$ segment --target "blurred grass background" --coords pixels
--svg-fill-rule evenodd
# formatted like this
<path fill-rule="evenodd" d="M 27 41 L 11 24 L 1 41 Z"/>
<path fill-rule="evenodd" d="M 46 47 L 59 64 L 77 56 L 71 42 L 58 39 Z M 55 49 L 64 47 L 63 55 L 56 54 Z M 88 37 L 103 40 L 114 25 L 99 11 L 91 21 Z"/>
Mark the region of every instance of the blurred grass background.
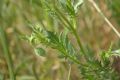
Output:
<path fill-rule="evenodd" d="M 32 46 L 24 40 L 23 41 L 21 35 L 28 35 L 31 33 L 31 29 L 27 26 L 29 26 L 29 22 L 33 24 L 41 24 L 43 23 L 49 27 L 46 28 L 52 31 L 60 31 L 60 29 L 62 29 L 61 25 L 55 20 L 47 15 L 47 14 L 44 9 L 41 8 L 42 4 L 41 4 L 40 0 L 0 0 L 0 25 L 1 29 L 0 31 L 4 33 L 3 35 L 1 32 L 0 41 L 0 80 L 9 80 L 9 76 L 8 65 L 6 57 L 6 53 L 10 55 L 9 56 L 13 65 L 10 66 L 13 67 L 13 68 L 15 75 L 18 78 L 15 80 L 66 80 L 66 76 L 68 75 L 69 64 L 68 66 L 65 61 L 58 58 L 56 53 L 54 50 L 48 49 L 47 51 L 49 54 L 48 53 L 46 57 L 39 57 L 35 55 Z M 79 35 L 80 35 L 85 46 L 91 47 L 89 48 L 96 53 L 96 57 L 101 50 L 107 50 L 111 44 L 111 41 L 114 45 L 113 49 L 119 49 L 120 45 L 120 44 L 119 40 L 113 31 L 101 17 L 90 3 L 86 0 L 85 0 L 83 5 L 79 8 L 79 11 L 77 15 L 77 18 L 79 22 L 78 28 Z M 102 11 L 111 22 L 114 26 L 116 26 L 117 30 L 119 30 L 120 22 L 120 4 L 119 0 L 95 0 L 96 2 L 99 6 Z M 81 80 L 79 76 L 79 72 L 76 66 L 72 64 L 72 67 L 71 80 Z M 5 42 L 5 44 L 2 43 Z"/>

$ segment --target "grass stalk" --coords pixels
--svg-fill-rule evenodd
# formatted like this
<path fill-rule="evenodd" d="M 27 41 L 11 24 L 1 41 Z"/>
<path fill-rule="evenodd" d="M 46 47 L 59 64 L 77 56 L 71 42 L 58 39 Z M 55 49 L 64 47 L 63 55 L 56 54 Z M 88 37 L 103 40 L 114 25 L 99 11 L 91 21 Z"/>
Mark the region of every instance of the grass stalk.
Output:
<path fill-rule="evenodd" d="M 33 76 L 34 74 L 35 80 L 39 80 L 39 78 L 37 74 L 36 70 L 35 61 L 32 66 Z"/>
<path fill-rule="evenodd" d="M 15 78 L 14 71 L 13 64 L 12 60 L 11 55 L 8 48 L 8 44 L 5 32 L 3 28 L 4 27 L 0 27 L 0 38 L 3 49 L 3 51 L 5 56 L 6 62 L 7 60 L 8 67 L 10 78 L 10 80 L 17 80 Z"/>
<path fill-rule="evenodd" d="M 120 33 L 118 31 L 108 19 L 102 12 L 101 10 L 95 2 L 96 1 L 90 0 L 88 1 L 91 2 L 94 7 L 97 11 L 103 18 L 107 24 L 111 27 L 118 37 L 120 38 Z"/>
<path fill-rule="evenodd" d="M 69 69 L 68 76 L 67 80 L 70 80 L 71 68 L 71 64 L 69 64 Z"/>

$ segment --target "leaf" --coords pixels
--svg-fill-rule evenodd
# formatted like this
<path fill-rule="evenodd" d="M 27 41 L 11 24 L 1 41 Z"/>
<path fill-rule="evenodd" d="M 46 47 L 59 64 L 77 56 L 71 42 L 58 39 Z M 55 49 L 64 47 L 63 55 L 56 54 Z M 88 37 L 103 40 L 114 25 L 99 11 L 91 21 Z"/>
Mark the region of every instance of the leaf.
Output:
<path fill-rule="evenodd" d="M 83 0 L 79 0 L 75 6 L 74 7 L 75 13 L 79 12 L 78 11 L 79 5 L 80 7 L 83 3 Z"/>
<path fill-rule="evenodd" d="M 50 41 L 54 43 L 58 43 L 59 40 L 55 33 L 51 32 L 52 31 L 47 31 L 47 37 Z"/>
<path fill-rule="evenodd" d="M 34 50 L 36 55 L 41 56 L 45 56 L 46 54 L 45 50 L 42 48 L 35 48 Z"/>
<path fill-rule="evenodd" d="M 111 55 L 120 56 L 120 49 L 116 50 L 111 52 L 114 53 Z"/>

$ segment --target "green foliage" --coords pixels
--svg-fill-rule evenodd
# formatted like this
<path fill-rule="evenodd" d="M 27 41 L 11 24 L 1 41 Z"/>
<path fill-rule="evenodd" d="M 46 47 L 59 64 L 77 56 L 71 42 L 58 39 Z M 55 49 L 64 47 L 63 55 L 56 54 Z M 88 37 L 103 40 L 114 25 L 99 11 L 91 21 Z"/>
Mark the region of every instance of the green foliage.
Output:
<path fill-rule="evenodd" d="M 17 80 L 15 79 L 14 70 L 13 63 L 10 52 L 8 46 L 7 37 L 5 32 L 3 28 L 4 27 L 0 27 L 0 40 L 2 45 L 5 58 L 7 62 L 9 71 L 10 77 L 11 80 Z"/>
<path fill-rule="evenodd" d="M 35 50 L 34 50 L 36 54 L 36 55 L 41 56 L 45 56 L 45 50 L 41 48 L 35 48 Z"/>
<path fill-rule="evenodd" d="M 39 80 L 57 80 L 55 79 L 66 80 L 67 77 L 69 79 L 67 80 L 118 80 L 120 79 L 118 73 L 115 72 L 113 67 L 112 66 L 114 57 L 116 57 L 120 56 L 120 52 L 119 49 L 114 51 L 113 52 L 111 47 L 108 51 L 101 51 L 101 53 L 95 53 L 90 47 L 82 46 L 86 44 L 87 44 L 82 37 L 85 35 L 80 36 L 82 32 L 83 34 L 90 30 L 82 30 L 83 26 L 88 26 L 89 27 L 93 26 L 98 27 L 93 23 L 99 21 L 99 19 L 93 19 L 94 14 L 96 18 L 96 13 L 92 12 L 93 8 L 89 9 L 94 6 L 91 6 L 86 4 L 90 1 L 95 1 L 93 0 L 0 0 L 0 26 L 1 24 L 0 31 L 0 69 L 1 67 L 0 74 L 0 80 L 6 79 L 5 80 Z M 119 13 L 120 13 L 119 6 L 119 0 L 107 0 L 105 1 L 109 1 L 108 7 L 109 5 L 111 9 L 113 16 L 118 22 L 119 23 L 120 22 Z M 34 53 L 38 55 L 38 56 L 42 56 L 44 57 L 34 57 L 36 56 L 30 53 L 32 53 L 32 49 L 22 41 L 20 40 L 18 35 L 29 33 L 31 30 L 33 31 L 31 35 L 26 37 L 30 43 L 31 44 L 33 45 Z M 73 74 L 75 78 L 77 73 L 74 74 L 73 67 L 73 66 L 70 65 L 76 65 L 75 67 L 78 66 L 77 72 L 79 68 L 79 70 L 81 79 L 72 78 Z M 56 58 L 56 54 L 54 59 L 52 54 L 47 54 L 47 50 L 48 48 L 53 49 L 57 52 L 52 53 L 52 52 L 53 51 L 49 52 L 53 54 L 58 53 L 58 58 Z M 28 27 L 28 23 L 26 26 L 26 22 L 30 22 L 34 23 L 36 25 L 32 25 L 32 29 Z M 66 62 L 69 64 L 70 70 L 66 69 Z M 94 35 L 97 30 L 95 29 L 90 32 Z M 93 42 L 97 41 L 96 37 L 92 37 L 95 41 Z M 87 25 L 82 23 L 84 23 L 85 20 L 87 23 Z M 38 62 L 38 58 L 42 59 Z M 68 77 L 64 74 L 67 73 Z M 100 2 L 102 2 L 102 0 L 97 1 Z M 81 10 L 81 9 L 83 9 L 83 14 Z M 98 54 L 98 57 L 96 57 L 96 54 Z M 89 38 L 91 38 L 88 33 Z M 84 17 L 79 17 L 79 16 L 83 16 Z M 46 55 L 46 58 L 42 58 L 45 57 Z M 114 49 L 116 49 L 115 46 Z M 79 18 L 80 20 L 77 19 Z M 61 62 L 58 61 L 60 60 Z"/>
<path fill-rule="evenodd" d="M 31 43 L 34 44 L 42 44 L 47 47 L 50 47 L 59 51 L 61 56 L 63 57 L 61 58 L 65 58 L 74 63 L 77 63 L 78 67 L 79 65 L 80 72 L 82 75 L 83 76 L 82 79 L 89 80 L 97 80 L 95 79 L 102 80 L 107 80 L 105 79 L 113 80 L 117 80 L 120 78 L 116 76 L 118 75 L 117 74 L 112 67 L 111 57 L 114 55 L 111 50 L 111 48 L 106 52 L 102 52 L 100 56 L 102 58 L 100 58 L 101 60 L 100 61 L 94 58 L 93 56 L 94 56 L 92 52 L 90 56 L 89 54 L 91 53 L 87 53 L 86 58 L 87 58 L 86 62 L 82 63 L 79 60 L 80 57 L 84 55 L 80 55 L 76 54 L 78 53 L 71 43 L 67 35 L 68 33 L 61 32 L 59 35 L 56 33 L 44 30 L 39 27 L 40 28 L 37 28 L 39 30 L 35 30 L 32 34 L 30 38 L 29 36 L 30 40 L 32 36 L 33 38 L 33 39 Z M 43 49 L 39 48 L 38 48 L 40 55 L 44 55 L 44 53 L 45 53 Z M 34 27 L 35 29 L 36 27 L 36 26 Z M 77 57 L 80 56 L 79 58 Z"/>
<path fill-rule="evenodd" d="M 77 66 L 79 66 L 81 76 L 82 75 L 83 80 L 119 80 L 119 76 L 118 75 L 114 70 L 112 67 L 112 65 L 111 58 L 113 54 L 112 52 L 112 48 L 105 52 L 103 52 L 99 55 L 100 59 L 101 60 L 96 59 L 94 54 L 92 51 L 91 54 L 89 50 L 87 50 L 85 51 L 84 47 L 83 47 L 81 42 L 80 37 L 79 37 L 76 29 L 77 29 L 76 9 L 75 8 L 78 8 L 79 4 L 80 6 L 82 2 L 80 0 L 78 4 L 77 3 L 74 9 L 74 7 L 73 2 L 69 1 L 71 0 L 61 1 L 58 0 L 58 3 L 55 3 L 59 6 L 57 6 L 51 3 L 51 0 L 49 1 L 43 1 L 42 4 L 48 14 L 48 16 L 52 16 L 54 20 L 55 19 L 59 21 L 59 23 L 62 23 L 62 25 L 64 28 L 60 33 L 47 30 L 44 26 L 33 26 L 33 32 L 29 38 L 28 36 L 28 40 L 29 40 L 31 44 L 36 45 L 34 46 L 41 44 L 47 47 L 49 47 L 58 50 L 60 56 L 63 56 L 60 58 L 64 58 L 73 63 L 76 63 Z M 69 37 L 67 36 L 70 34 L 75 37 L 76 40 L 80 49 L 80 50 L 75 49 L 74 45 L 71 42 Z M 40 52 L 44 53 L 44 50 L 41 50 L 41 48 L 40 48 Z M 84 61 L 82 61 L 82 58 L 86 60 Z M 51 4 L 48 4 L 49 3 Z"/>
<path fill-rule="evenodd" d="M 56 33 L 42 29 L 39 27 L 38 28 L 34 27 L 33 28 L 34 32 L 32 33 L 31 38 L 30 36 L 28 40 L 31 42 L 31 43 L 35 45 L 39 43 L 40 43 L 47 47 L 52 47 L 50 48 L 56 49 L 60 52 L 60 56 L 63 57 L 67 58 L 77 63 L 79 63 L 76 58 L 76 54 L 77 55 L 74 48 L 68 38 L 67 33 L 63 32 L 62 31 L 59 35 Z M 40 54 L 44 54 L 44 53 L 43 49 L 42 51 L 39 52 L 43 52 Z M 40 49 L 41 51 L 41 48 Z"/>

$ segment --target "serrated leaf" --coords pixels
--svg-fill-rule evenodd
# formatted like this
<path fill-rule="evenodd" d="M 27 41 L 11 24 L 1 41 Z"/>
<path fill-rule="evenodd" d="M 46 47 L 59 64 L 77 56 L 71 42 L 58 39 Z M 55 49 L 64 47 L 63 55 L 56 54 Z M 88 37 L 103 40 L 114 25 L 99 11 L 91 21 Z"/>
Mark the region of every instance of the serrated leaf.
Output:
<path fill-rule="evenodd" d="M 34 37 L 32 33 L 30 37 L 27 37 L 28 41 L 32 44 L 34 44 L 35 36 Z"/>
<path fill-rule="evenodd" d="M 34 50 L 36 55 L 39 56 L 45 56 L 46 54 L 45 50 L 42 48 L 35 48 Z"/>
<path fill-rule="evenodd" d="M 51 42 L 56 43 L 60 40 L 58 38 L 53 32 L 47 31 L 47 32 L 47 37 Z"/>

